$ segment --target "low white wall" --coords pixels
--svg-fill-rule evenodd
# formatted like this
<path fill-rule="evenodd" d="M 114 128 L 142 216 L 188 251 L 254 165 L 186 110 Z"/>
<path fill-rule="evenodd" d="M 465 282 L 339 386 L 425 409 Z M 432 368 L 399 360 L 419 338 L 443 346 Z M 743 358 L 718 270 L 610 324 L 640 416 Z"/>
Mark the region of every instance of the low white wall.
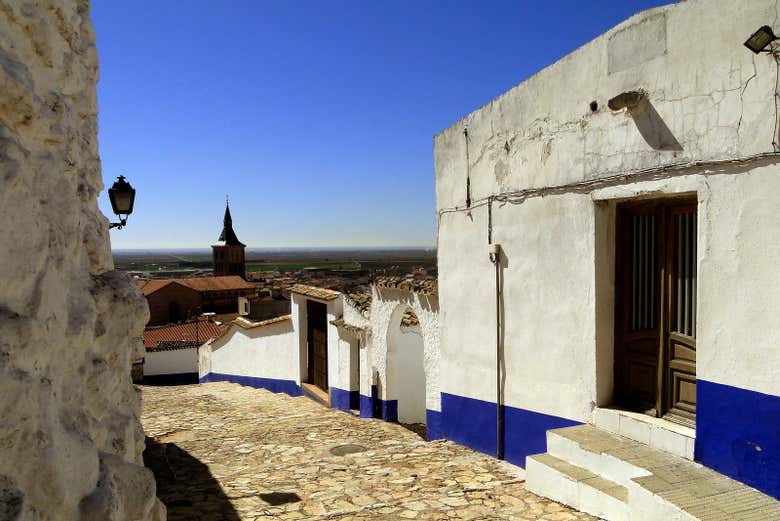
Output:
<path fill-rule="evenodd" d="M 193 373 L 198 373 L 198 348 L 193 347 L 185 349 L 154 351 L 147 351 L 145 358 L 144 371 L 145 376 L 167 375 Z"/>
<path fill-rule="evenodd" d="M 222 337 L 212 342 L 210 356 L 212 373 L 280 380 L 290 380 L 300 383 L 298 348 L 296 334 L 291 319 L 286 321 L 248 329 L 235 325 Z"/>

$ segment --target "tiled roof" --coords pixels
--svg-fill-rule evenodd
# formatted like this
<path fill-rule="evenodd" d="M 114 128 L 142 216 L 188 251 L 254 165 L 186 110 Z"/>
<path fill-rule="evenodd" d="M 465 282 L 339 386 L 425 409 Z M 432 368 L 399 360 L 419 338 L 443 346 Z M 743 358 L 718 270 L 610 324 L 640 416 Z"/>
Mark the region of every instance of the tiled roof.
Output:
<path fill-rule="evenodd" d="M 410 276 L 406 277 L 394 276 L 382 276 L 375 279 L 374 284 L 379 287 L 399 289 L 424 294 L 438 294 L 437 280 L 433 278 L 415 278 Z"/>
<path fill-rule="evenodd" d="M 201 344 L 200 342 L 190 341 L 164 341 L 159 343 L 154 347 L 148 347 L 147 351 L 151 352 L 180 350 L 183 349 L 198 348 Z"/>
<path fill-rule="evenodd" d="M 239 326 L 244 329 L 251 329 L 259 327 L 266 326 L 274 324 L 292 320 L 292 316 L 288 314 L 257 322 L 252 321 L 247 319 L 243 317 L 238 317 L 231 323 Z"/>
<path fill-rule="evenodd" d="M 370 308 L 371 303 L 372 299 L 372 295 L 368 293 L 345 293 L 345 298 L 351 305 L 357 309 L 362 313 L 366 313 Z"/>
<path fill-rule="evenodd" d="M 209 321 L 205 321 L 193 322 L 156 327 L 146 328 L 143 334 L 144 345 L 148 348 L 153 348 L 162 342 L 179 341 L 184 341 L 204 343 L 211 338 L 219 337 L 230 326 L 226 324 L 219 324 Z"/>
<path fill-rule="evenodd" d="M 144 295 L 147 296 L 152 293 L 171 283 L 176 283 L 200 292 L 242 290 L 252 290 L 256 287 L 239 276 L 232 276 L 203 277 L 181 278 L 157 279 L 137 279 L 137 282 Z"/>
<path fill-rule="evenodd" d="M 339 297 L 341 293 L 337 291 L 321 288 L 300 284 L 296 284 L 290 288 L 291 292 L 307 296 L 321 300 L 327 300 L 325 301 L 333 300 Z"/>
<path fill-rule="evenodd" d="M 419 325 L 419 320 L 415 313 L 411 310 L 406 310 L 403 315 L 401 321 L 401 327 L 410 327 Z"/>
<path fill-rule="evenodd" d="M 339 318 L 330 322 L 336 327 L 341 328 L 354 333 L 361 333 L 366 331 L 365 328 L 346 323 L 343 318 Z"/>

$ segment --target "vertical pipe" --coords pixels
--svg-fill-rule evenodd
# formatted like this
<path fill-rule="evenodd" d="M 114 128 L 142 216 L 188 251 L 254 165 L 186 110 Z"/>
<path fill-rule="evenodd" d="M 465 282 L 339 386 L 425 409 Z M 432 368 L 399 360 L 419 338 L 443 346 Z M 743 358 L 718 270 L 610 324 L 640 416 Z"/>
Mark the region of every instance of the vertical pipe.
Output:
<path fill-rule="evenodd" d="M 495 264 L 495 283 L 496 287 L 495 291 L 496 301 L 496 386 L 497 420 L 496 425 L 497 431 L 496 435 L 497 439 L 497 459 L 504 459 L 503 415 L 503 402 L 501 388 L 502 371 L 501 370 L 502 353 L 501 336 L 501 311 L 500 268 L 500 253 L 498 250 L 495 255 L 494 266 Z"/>

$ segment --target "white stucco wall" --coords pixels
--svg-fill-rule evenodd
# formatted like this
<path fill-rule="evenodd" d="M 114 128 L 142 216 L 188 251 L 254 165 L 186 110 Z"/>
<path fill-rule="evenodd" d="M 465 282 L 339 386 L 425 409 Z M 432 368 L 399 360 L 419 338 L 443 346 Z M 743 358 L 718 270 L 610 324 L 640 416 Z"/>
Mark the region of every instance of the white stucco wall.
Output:
<path fill-rule="evenodd" d="M 131 361 L 143 357 L 142 331 L 149 314 L 145 300 L 128 275 L 114 271 L 107 219 L 98 211 L 97 196 L 104 188 L 98 151 L 96 83 L 98 78 L 98 61 L 88 2 L 68 0 L 0 3 L 0 263 L 0 469 L 0 518 L 27 521 L 63 521 L 92 520 L 111 521 L 165 519 L 165 507 L 155 499 L 155 477 L 143 465 L 144 436 L 139 419 L 140 399 L 130 380 Z"/>
<path fill-rule="evenodd" d="M 153 351 L 147 351 L 145 358 L 144 369 L 144 376 L 150 376 L 172 374 L 198 373 L 198 348 L 188 348 L 188 349 Z"/>
<path fill-rule="evenodd" d="M 397 400 L 398 392 L 388 381 L 388 329 L 399 327 L 403 309 L 410 308 L 418 317 L 424 348 L 424 363 L 426 379 L 426 408 L 435 411 L 441 411 L 440 387 L 439 383 L 440 367 L 438 299 L 436 295 L 428 295 L 396 289 L 374 287 L 370 315 L 371 339 L 369 343 L 370 352 L 367 357 L 370 370 L 364 372 L 361 366 L 361 394 L 369 396 L 374 377 L 378 378 L 379 397 L 383 400 Z"/>
<path fill-rule="evenodd" d="M 212 342 L 210 356 L 211 373 L 285 380 L 290 380 L 300 383 L 298 344 L 296 333 L 290 320 L 249 329 L 235 325 L 222 337 Z"/>
<path fill-rule="evenodd" d="M 754 55 L 741 44 L 757 28 L 776 19 L 774 1 L 729 2 L 714 0 L 691 0 L 639 14 L 526 81 L 435 137 L 437 207 L 439 211 L 438 248 L 443 392 L 495 402 L 496 338 L 495 268 L 488 258 L 488 197 L 525 190 L 492 202 L 492 239 L 502 247 L 505 361 L 505 404 L 580 421 L 590 421 L 592 408 L 610 393 L 611 379 L 611 306 L 601 305 L 596 295 L 613 292 L 608 274 L 615 267 L 598 263 L 599 240 L 614 219 L 598 209 L 622 199 L 692 193 L 698 196 L 698 279 L 697 378 L 777 395 L 780 387 L 774 375 L 780 355 L 776 348 L 780 327 L 774 318 L 780 287 L 773 273 L 778 260 L 778 158 L 762 156 L 773 151 L 774 96 L 777 67 L 771 55 Z M 644 113 L 608 110 L 606 100 L 630 89 L 645 89 L 651 106 Z M 664 124 L 680 145 L 663 151 L 641 121 L 651 109 L 656 112 L 655 131 Z M 465 210 L 467 172 L 471 181 L 472 209 Z M 744 158 L 739 164 L 679 165 Z M 590 112 L 589 102 L 598 101 L 598 112 Z M 464 129 L 468 130 L 468 165 Z M 583 182 L 603 178 L 602 184 Z"/>

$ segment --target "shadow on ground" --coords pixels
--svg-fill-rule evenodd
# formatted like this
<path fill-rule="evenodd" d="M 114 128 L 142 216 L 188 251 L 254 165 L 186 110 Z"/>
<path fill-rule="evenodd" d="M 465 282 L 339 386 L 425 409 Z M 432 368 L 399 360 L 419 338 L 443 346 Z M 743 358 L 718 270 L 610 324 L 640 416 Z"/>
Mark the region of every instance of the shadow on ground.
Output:
<path fill-rule="evenodd" d="M 410 431 L 416 433 L 422 440 L 427 440 L 427 429 L 425 424 L 421 423 L 416 423 L 406 424 L 400 423 L 401 426 Z"/>
<path fill-rule="evenodd" d="M 168 511 L 168 521 L 189 521 L 197 519 L 203 521 L 239 521 L 241 518 L 230 502 L 216 479 L 210 472 L 207 466 L 174 443 L 162 443 L 152 438 L 146 437 L 146 449 L 143 455 L 144 463 L 154 474 L 157 484 L 157 495 L 166 506 Z"/>

